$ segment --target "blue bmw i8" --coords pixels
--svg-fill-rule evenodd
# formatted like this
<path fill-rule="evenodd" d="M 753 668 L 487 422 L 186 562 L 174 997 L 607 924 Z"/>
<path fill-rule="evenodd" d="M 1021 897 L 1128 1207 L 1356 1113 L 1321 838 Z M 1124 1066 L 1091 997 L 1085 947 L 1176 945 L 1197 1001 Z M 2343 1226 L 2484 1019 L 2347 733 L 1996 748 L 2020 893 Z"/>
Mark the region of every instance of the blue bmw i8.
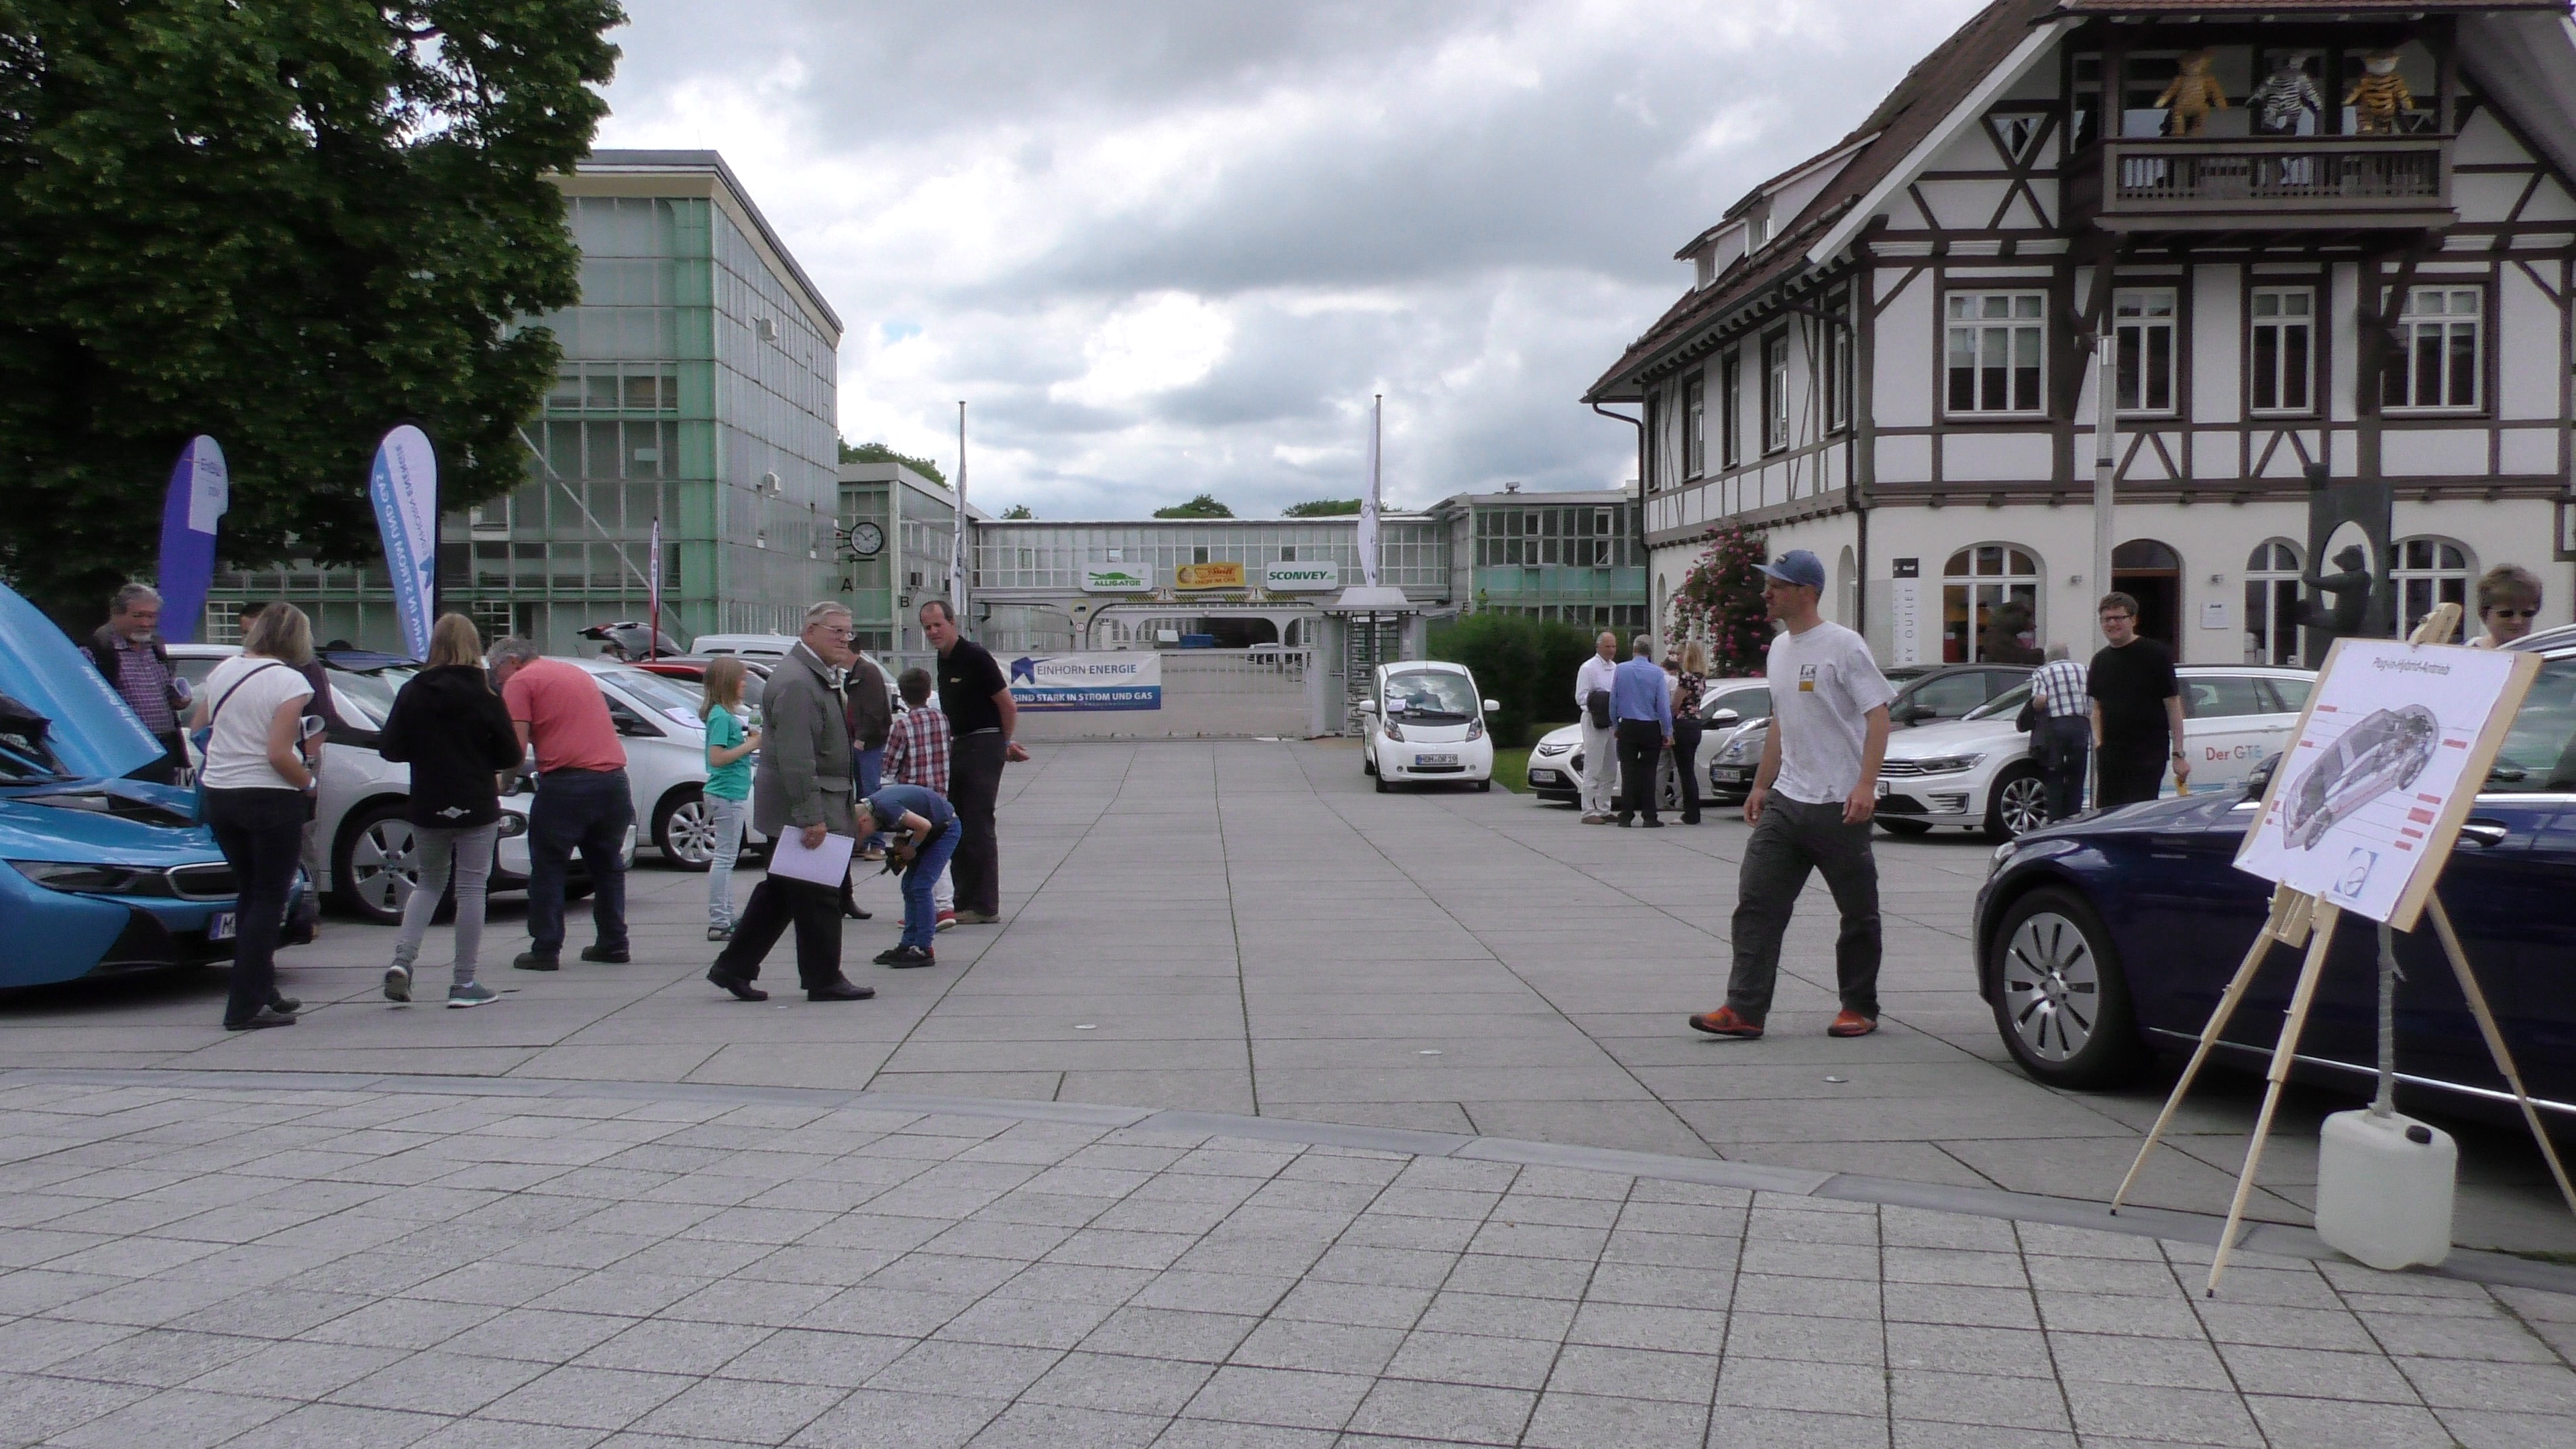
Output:
<path fill-rule="evenodd" d="M 2151 802 L 2059 822 L 1999 847 L 1975 911 L 1978 984 L 2012 1056 L 2036 1080 L 2077 1089 L 2115 1086 L 2135 1078 L 2155 1051 L 2188 1051 L 2266 916 L 2269 884 L 2231 865 L 2271 774 L 2263 767 L 2246 788 Z M 2555 1132 L 2576 1132 L 2576 626 L 2530 637 L 2510 647 L 2543 654 L 2543 666 L 2473 807 L 2438 887 L 2525 1080 Z M 2397 1065 L 2402 1091 L 2489 1116 L 2512 1101 L 2429 927 L 2396 937 L 2399 965 Z M 2376 1076 L 2376 933 L 2356 919 L 2339 930 L 2299 1049 L 2301 1076 L 2368 1092 Z M 2277 1040 L 2300 955 L 2276 947 L 2231 1022 L 2220 1052 L 2251 1064 L 2264 1060 Z"/>

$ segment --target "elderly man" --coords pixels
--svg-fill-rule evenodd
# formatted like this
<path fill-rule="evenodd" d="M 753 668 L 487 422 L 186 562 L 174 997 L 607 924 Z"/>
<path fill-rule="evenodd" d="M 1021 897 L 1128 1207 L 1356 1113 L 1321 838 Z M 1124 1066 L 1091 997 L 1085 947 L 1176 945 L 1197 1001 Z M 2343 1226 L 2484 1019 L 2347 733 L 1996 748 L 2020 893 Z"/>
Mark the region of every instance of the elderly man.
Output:
<path fill-rule="evenodd" d="M 1673 743 L 1671 684 L 1662 667 L 1655 662 L 1652 636 L 1640 633 L 1632 642 L 1631 657 L 1614 670 L 1612 694 L 1619 765 L 1623 788 L 1616 824 L 1630 828 L 1635 815 L 1642 813 L 1644 828 L 1662 828 L 1658 807 L 1658 763 Z"/>
<path fill-rule="evenodd" d="M 919 620 L 939 656 L 936 677 L 939 700 L 954 735 L 949 798 L 959 819 L 960 837 L 949 867 L 955 883 L 955 920 L 961 924 L 993 924 L 999 920 L 998 849 L 995 809 L 1004 764 L 1031 758 L 1014 739 L 1018 712 L 1005 675 L 988 651 L 963 637 L 953 612 L 945 600 L 930 600 L 920 607 Z"/>
<path fill-rule="evenodd" d="M 156 634 L 162 603 L 161 596 L 149 586 L 129 582 L 114 595 L 109 622 L 94 633 L 89 649 L 96 664 L 165 751 L 164 758 L 135 772 L 135 778 L 161 784 L 172 784 L 188 761 L 178 719 L 189 702 L 189 685 L 171 666 L 166 648 Z"/>
<path fill-rule="evenodd" d="M 853 813 L 853 756 L 840 674 L 854 659 L 851 612 L 839 603 L 824 600 L 809 608 L 800 638 L 769 676 L 763 699 L 764 740 L 754 778 L 754 828 L 775 840 L 797 831 L 806 849 L 820 849 L 828 835 L 859 836 Z M 707 972 L 707 980 L 743 1001 L 767 1000 L 767 993 L 753 985 L 763 960 L 792 923 L 795 932 L 798 975 L 810 1002 L 870 999 L 875 989 L 848 982 L 841 969 L 841 913 L 838 886 L 769 874 L 754 888 L 730 941 Z"/>
<path fill-rule="evenodd" d="M 1582 824 L 1605 824 L 1609 821 L 1618 766 L 1615 751 L 1615 721 L 1611 707 L 1618 641 L 1614 632 L 1604 631 L 1596 639 L 1596 653 L 1579 667 L 1574 693 L 1581 723 L 1584 766 L 1581 779 Z"/>
<path fill-rule="evenodd" d="M 533 749 L 538 772 L 536 797 L 529 812 L 530 877 L 527 889 L 530 948 L 512 962 L 516 970 L 557 971 L 565 932 L 564 893 L 570 858 L 578 848 L 593 886 L 594 944 L 579 952 L 583 961 L 623 965 L 630 960 L 625 907 L 624 840 L 634 818 L 624 749 L 597 682 L 585 671 L 564 660 L 543 658 L 533 641 L 507 637 L 494 645 L 487 658 L 522 748 Z"/>

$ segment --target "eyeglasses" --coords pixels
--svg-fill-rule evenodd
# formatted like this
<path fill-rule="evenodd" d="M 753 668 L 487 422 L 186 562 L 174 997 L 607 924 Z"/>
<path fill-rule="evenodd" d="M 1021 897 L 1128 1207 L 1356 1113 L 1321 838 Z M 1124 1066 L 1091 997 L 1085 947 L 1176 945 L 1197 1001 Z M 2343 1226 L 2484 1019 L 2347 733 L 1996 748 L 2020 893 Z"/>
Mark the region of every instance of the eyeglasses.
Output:
<path fill-rule="evenodd" d="M 2519 609 L 2492 607 L 2481 612 L 2489 616 L 2510 619 L 2528 619 L 2535 618 L 2539 611 L 2537 607 Z"/>

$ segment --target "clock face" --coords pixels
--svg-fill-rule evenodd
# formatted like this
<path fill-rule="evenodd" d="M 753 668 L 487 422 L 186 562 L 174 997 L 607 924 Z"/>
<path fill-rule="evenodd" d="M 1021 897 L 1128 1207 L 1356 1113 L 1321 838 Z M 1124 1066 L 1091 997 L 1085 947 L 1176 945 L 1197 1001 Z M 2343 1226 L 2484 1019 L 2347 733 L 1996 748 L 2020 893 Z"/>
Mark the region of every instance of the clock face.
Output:
<path fill-rule="evenodd" d="M 854 553 L 860 558 L 873 558 L 881 552 L 884 541 L 882 529 L 874 523 L 863 522 L 854 526 L 850 532 L 850 545 Z"/>

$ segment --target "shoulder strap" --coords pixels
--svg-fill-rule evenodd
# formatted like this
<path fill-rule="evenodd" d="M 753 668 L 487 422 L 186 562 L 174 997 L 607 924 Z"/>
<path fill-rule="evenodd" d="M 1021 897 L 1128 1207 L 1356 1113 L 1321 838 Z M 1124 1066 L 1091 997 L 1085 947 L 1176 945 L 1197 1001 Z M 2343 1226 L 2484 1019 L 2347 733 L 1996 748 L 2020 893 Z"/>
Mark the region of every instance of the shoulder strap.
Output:
<path fill-rule="evenodd" d="M 243 677 L 227 688 L 208 712 L 208 729 L 212 728 L 224 704 L 252 677 L 271 668 L 283 667 L 280 662 L 272 660 L 244 673 Z"/>

